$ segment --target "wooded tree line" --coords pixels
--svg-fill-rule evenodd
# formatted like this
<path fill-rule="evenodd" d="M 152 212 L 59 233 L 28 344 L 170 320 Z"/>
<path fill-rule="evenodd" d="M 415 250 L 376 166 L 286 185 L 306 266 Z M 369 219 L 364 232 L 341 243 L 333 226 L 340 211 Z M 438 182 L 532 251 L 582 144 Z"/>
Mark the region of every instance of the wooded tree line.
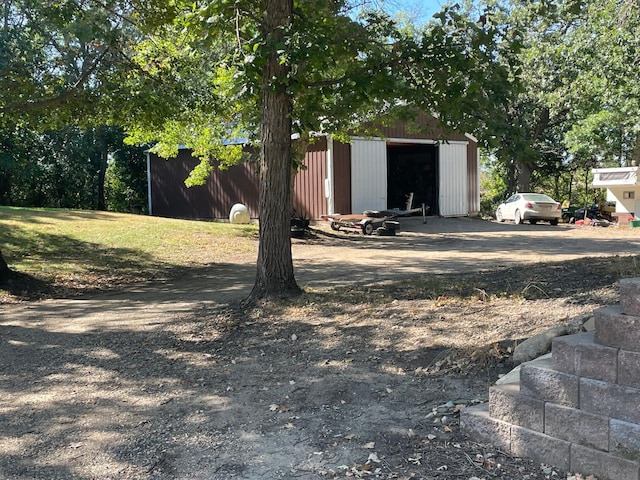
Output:
<path fill-rule="evenodd" d="M 567 179 L 597 165 L 625 165 L 638 156 L 638 73 L 639 9 L 638 0 L 480 1 L 446 7 L 424 26 L 396 22 L 379 8 L 380 2 L 351 2 L 347 0 L 172 0 L 4 0 L 0 47 L 0 134 L 21 132 L 45 142 L 43 133 L 75 128 L 89 139 L 107 125 L 123 128 L 130 144 L 150 144 L 163 156 L 175 155 L 178 144 L 190 146 L 202 161 L 187 182 L 197 186 L 211 172 L 213 157 L 231 165 L 241 159 L 240 147 L 229 147 L 228 139 L 245 138 L 260 148 L 260 248 L 254 297 L 295 294 L 299 291 L 294 279 L 288 231 L 292 172 L 313 131 L 342 136 L 352 133 L 375 134 L 380 120 L 412 119 L 420 110 L 436 114 L 445 126 L 475 134 L 482 145 L 491 182 L 488 197 L 498 199 L 511 192 L 544 187 L 564 199 L 574 184 Z M 87 154 L 72 169 L 76 173 L 87 167 L 98 178 L 108 153 Z M 4 148 L 17 143 L 3 140 L 3 162 L 13 168 L 21 156 Z M 98 189 L 92 186 L 93 208 L 105 207 Z M 48 152 L 60 154 L 65 149 L 54 146 Z M 63 202 L 59 192 L 48 198 Z"/>
<path fill-rule="evenodd" d="M 25 128 L 0 131 L 0 205 L 105 210 L 124 212 L 143 212 L 147 210 L 146 156 L 143 147 L 126 145 L 123 141 L 124 133 L 121 128 L 104 126 L 82 130 L 72 125 L 58 130 L 39 132 Z"/>
<path fill-rule="evenodd" d="M 575 204 L 592 203 L 594 191 L 588 192 L 590 168 L 609 166 L 629 166 L 640 161 L 640 124 L 638 120 L 638 44 L 640 4 L 636 0 L 620 1 L 590 1 L 570 0 L 559 2 L 510 2 L 495 10 L 496 14 L 522 36 L 522 49 L 517 53 L 519 89 L 512 91 L 503 116 L 504 125 L 493 129 L 496 142 L 487 152 L 490 183 L 486 202 L 497 201 L 512 192 L 541 189 L 562 200 L 570 200 Z"/>

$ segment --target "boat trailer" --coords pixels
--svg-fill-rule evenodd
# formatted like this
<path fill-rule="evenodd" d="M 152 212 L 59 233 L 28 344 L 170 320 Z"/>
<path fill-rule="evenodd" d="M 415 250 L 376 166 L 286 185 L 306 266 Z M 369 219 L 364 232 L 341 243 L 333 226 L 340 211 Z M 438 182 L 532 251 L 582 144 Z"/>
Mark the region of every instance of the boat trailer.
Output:
<path fill-rule="evenodd" d="M 365 211 L 363 215 L 326 215 L 321 218 L 330 222 L 330 228 L 335 231 L 343 229 L 360 231 L 365 235 L 371 235 L 375 232 L 379 236 L 393 236 L 400 228 L 400 223 L 396 220 L 397 216 L 386 212 Z"/>
<path fill-rule="evenodd" d="M 397 208 L 379 211 L 375 210 L 365 210 L 362 215 L 353 214 L 343 215 L 339 214 L 329 215 L 323 215 L 321 218 L 330 222 L 330 226 L 332 230 L 337 231 L 344 229 L 348 229 L 361 231 L 365 235 L 371 235 L 375 232 L 379 236 L 394 236 L 400 228 L 400 224 L 397 220 L 398 217 L 409 216 L 422 212 L 423 223 L 427 224 L 427 215 L 430 208 L 423 203 L 421 207 L 416 208 L 412 208 L 413 199 L 414 193 L 409 193 L 406 208 L 407 209 L 403 210 Z"/>

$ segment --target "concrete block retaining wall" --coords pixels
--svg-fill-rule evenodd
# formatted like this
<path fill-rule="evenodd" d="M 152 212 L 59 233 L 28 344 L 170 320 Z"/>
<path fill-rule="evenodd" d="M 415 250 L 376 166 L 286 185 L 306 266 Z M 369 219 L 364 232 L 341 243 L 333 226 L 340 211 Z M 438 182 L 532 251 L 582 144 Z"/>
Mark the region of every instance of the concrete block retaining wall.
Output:
<path fill-rule="evenodd" d="M 478 442 L 491 444 L 515 455 L 529 458 L 568 471 L 596 476 L 600 480 L 640 480 L 640 279 L 625 279 L 620 281 L 620 305 L 594 310 L 595 331 L 555 338 L 552 345 L 552 358 L 539 359 L 521 365 L 519 382 L 491 386 L 489 393 L 489 403 L 466 408 L 461 413 L 460 421 L 462 432 Z"/>

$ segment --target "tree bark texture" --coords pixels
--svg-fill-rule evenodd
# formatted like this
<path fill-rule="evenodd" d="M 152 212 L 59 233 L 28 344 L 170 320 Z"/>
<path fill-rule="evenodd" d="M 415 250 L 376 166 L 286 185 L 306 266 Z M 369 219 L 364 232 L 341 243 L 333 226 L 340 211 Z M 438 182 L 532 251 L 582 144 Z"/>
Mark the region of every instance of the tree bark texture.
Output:
<path fill-rule="evenodd" d="M 531 179 L 533 171 L 535 166 L 532 162 L 524 161 L 519 161 L 517 167 L 517 191 L 522 192 L 529 192 L 531 187 Z"/>
<path fill-rule="evenodd" d="M 8 266 L 8 265 L 3 257 L 1 250 L 0 253 L 0 284 L 2 284 L 9 280 L 9 278 L 12 276 L 12 272 Z"/>
<path fill-rule="evenodd" d="M 98 173 L 97 188 L 97 210 L 106 211 L 105 186 L 106 172 L 108 165 L 108 142 L 107 138 L 108 132 L 108 127 L 101 127 L 96 130 L 97 140 L 96 142 L 99 148 L 99 156 L 100 160 Z"/>
<path fill-rule="evenodd" d="M 290 177 L 292 168 L 291 123 L 292 99 L 286 84 L 290 68 L 286 62 L 281 62 L 275 45 L 283 43 L 285 30 L 292 23 L 292 0 L 264 0 L 265 9 L 263 24 L 263 33 L 269 43 L 271 52 L 267 62 L 262 71 L 262 109 L 260 171 L 259 226 L 259 246 L 256 279 L 250 298 L 277 298 L 290 296 L 301 293 L 294 276 L 290 235 L 290 223 L 292 215 L 292 198 Z"/>

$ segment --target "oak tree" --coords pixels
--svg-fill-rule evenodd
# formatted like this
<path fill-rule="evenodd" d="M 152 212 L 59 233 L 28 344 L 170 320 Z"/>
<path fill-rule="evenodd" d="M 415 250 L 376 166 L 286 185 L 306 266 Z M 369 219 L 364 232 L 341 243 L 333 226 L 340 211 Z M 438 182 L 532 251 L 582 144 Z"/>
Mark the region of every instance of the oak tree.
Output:
<path fill-rule="evenodd" d="M 229 145 L 228 139 L 244 138 L 260 148 L 260 197 L 259 204 L 260 238 L 256 280 L 252 293 L 252 298 L 287 296 L 299 292 L 292 266 L 289 226 L 292 210 L 290 177 L 298 159 L 294 152 L 303 152 L 313 133 L 336 135 L 342 138 L 354 133 L 375 135 L 384 121 L 415 118 L 418 112 L 436 113 L 445 126 L 481 134 L 495 106 L 509 86 L 506 68 L 495 61 L 494 47 L 505 33 L 496 26 L 469 21 L 454 8 L 443 10 L 432 23 L 423 28 L 404 31 L 384 13 L 358 10 L 343 0 L 310 0 L 305 2 L 288 0 L 219 0 L 177 12 L 171 25 L 164 25 L 137 46 L 140 67 L 155 76 L 164 78 L 163 87 L 183 97 L 182 107 L 169 111 L 147 112 L 130 126 L 132 140 L 143 141 L 160 140 L 154 149 L 163 156 L 175 154 L 177 144 L 190 146 L 201 161 L 187 181 L 190 185 L 202 182 L 213 168 L 213 159 L 232 164 L 241 158 L 241 147 Z M 130 89 L 154 88 L 142 77 L 128 77 Z M 297 149 L 292 147 L 291 136 L 297 137 Z"/>
<path fill-rule="evenodd" d="M 345 136 L 356 131 L 374 134 L 382 121 L 399 116 L 407 120 L 421 111 L 437 114 L 444 126 L 482 134 L 495 105 L 510 87 L 507 68 L 496 60 L 495 45 L 511 45 L 498 25 L 467 20 L 454 8 L 444 10 L 426 28 L 401 30 L 385 13 L 361 10 L 344 0 L 220 0 L 208 2 L 145 0 L 103 0 L 50 2 L 6 1 L 4 35 L 13 41 L 4 43 L 3 57 L 11 67 L 0 102 L 1 120 L 28 119 L 36 125 L 43 122 L 102 121 L 118 122 L 129 130 L 131 141 L 158 141 L 156 151 L 169 156 L 180 143 L 191 147 L 203 160 L 190 179 L 194 185 L 210 172 L 214 158 L 230 164 L 241 159 L 242 149 L 229 141 L 243 137 L 260 147 L 260 244 L 253 298 L 290 296 L 300 292 L 294 277 L 289 231 L 291 208 L 291 172 L 296 160 L 291 136 L 309 141 L 312 132 Z"/>

